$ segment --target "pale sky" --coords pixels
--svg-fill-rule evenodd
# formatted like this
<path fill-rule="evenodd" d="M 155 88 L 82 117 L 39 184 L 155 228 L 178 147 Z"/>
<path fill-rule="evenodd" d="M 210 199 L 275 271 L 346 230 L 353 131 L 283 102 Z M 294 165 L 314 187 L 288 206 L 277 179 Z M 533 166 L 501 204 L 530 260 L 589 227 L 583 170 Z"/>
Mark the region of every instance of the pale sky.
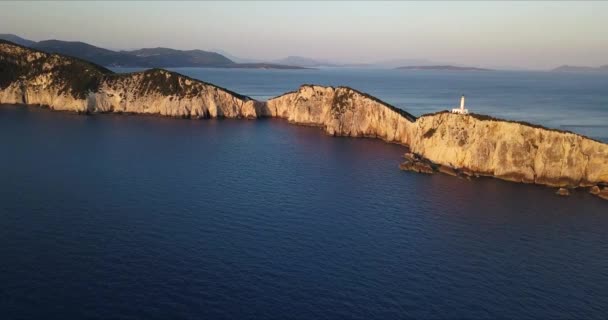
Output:
<path fill-rule="evenodd" d="M 422 59 L 481 67 L 516 67 L 544 69 L 564 64 L 596 66 L 608 64 L 608 2 L 599 1 L 591 2 L 570 1 L 564 2 L 502 2 L 498 1 L 446 2 L 367 2 L 361 1 L 313 2 L 279 1 L 259 2 L 250 1 L 198 2 L 10 2 L 0 1 L 0 33 L 12 33 L 35 41 L 48 39 L 77 40 L 112 49 L 128 49 L 163 46 L 181 49 L 222 49 L 238 57 L 265 59 L 273 59 L 293 55 L 347 62 L 369 62 L 391 59 Z"/>

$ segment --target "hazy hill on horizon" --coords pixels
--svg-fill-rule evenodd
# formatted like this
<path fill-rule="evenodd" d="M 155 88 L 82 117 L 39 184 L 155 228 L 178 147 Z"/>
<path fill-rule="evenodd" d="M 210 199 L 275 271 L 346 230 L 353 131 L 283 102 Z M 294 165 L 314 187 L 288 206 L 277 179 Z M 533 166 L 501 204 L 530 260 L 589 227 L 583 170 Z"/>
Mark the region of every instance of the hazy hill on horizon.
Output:
<path fill-rule="evenodd" d="M 31 40 L 25 39 L 16 35 L 12 34 L 0 34 L 0 39 L 8 41 L 24 46 L 29 47 L 34 44 L 37 42 Z"/>
<path fill-rule="evenodd" d="M 294 55 L 279 59 L 264 59 L 244 58 L 233 55 L 222 49 L 204 50 L 182 50 L 163 47 L 132 49 L 134 50 L 113 50 L 99 47 L 80 41 L 48 40 L 34 41 L 12 34 L 0 34 L 0 39 L 43 51 L 69 55 L 109 67 L 142 67 L 146 68 L 165 67 L 203 67 L 236 68 L 285 69 L 305 69 L 323 67 L 367 67 L 406 70 L 465 70 L 476 71 L 499 70 L 514 70 L 535 71 L 516 67 L 480 68 L 448 63 L 440 63 L 426 59 L 395 59 L 379 60 L 368 63 L 347 63 L 323 59 L 319 59 Z M 563 65 L 552 69 L 543 71 L 563 72 L 608 73 L 608 64 L 597 67 Z"/>
<path fill-rule="evenodd" d="M 73 41 L 49 40 L 43 40 L 45 41 L 36 42 L 29 46 L 29 47 L 43 51 L 67 55 L 83 59 L 101 65 L 114 67 L 118 66 L 131 67 L 151 67 L 151 65 L 142 59 L 135 56 L 98 47 L 83 42 Z"/>
<path fill-rule="evenodd" d="M 47 40 L 36 42 L 11 34 L 0 34 L 0 39 L 42 51 L 67 55 L 93 62 L 102 66 L 117 67 L 144 67 L 148 68 L 161 67 L 208 67 L 231 68 L 253 68 L 276 69 L 302 69 L 302 67 L 267 63 L 237 63 L 219 53 L 200 50 L 182 50 L 167 48 L 147 48 L 125 51 L 116 51 L 103 48 L 79 41 Z"/>
<path fill-rule="evenodd" d="M 202 65 L 219 65 L 217 66 L 234 64 L 235 62 L 224 56 L 218 53 L 200 50 L 179 50 L 161 47 L 155 48 L 145 48 L 129 51 L 120 51 L 120 52 L 146 60 L 146 62 L 156 66 L 173 67 L 179 67 L 185 64 L 189 66 Z"/>

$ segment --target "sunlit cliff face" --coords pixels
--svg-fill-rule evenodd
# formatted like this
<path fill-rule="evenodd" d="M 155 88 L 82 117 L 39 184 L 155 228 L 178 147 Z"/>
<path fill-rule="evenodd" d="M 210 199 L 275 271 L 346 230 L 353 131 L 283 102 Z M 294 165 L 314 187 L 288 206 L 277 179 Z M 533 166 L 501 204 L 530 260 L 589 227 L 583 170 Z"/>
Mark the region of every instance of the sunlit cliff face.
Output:
<path fill-rule="evenodd" d="M 444 112 L 423 116 L 417 119 L 408 114 L 393 108 L 375 99 L 348 88 L 337 88 L 314 86 L 304 86 L 298 91 L 269 100 L 267 104 L 271 116 L 278 116 L 296 123 L 319 125 L 329 134 L 358 137 L 373 137 L 406 145 L 415 153 L 437 164 L 466 171 L 471 174 L 492 176 L 511 181 L 559 186 L 589 186 L 601 183 L 608 183 L 608 145 L 573 133 L 554 130 L 528 124 L 495 119 L 477 115 L 463 115 Z"/>
<path fill-rule="evenodd" d="M 0 103 L 20 103 L 45 106 L 57 110 L 92 113 L 110 112 L 152 114 L 164 116 L 196 118 L 246 118 L 277 117 L 298 124 L 319 126 L 330 135 L 377 138 L 408 146 L 412 152 L 436 164 L 466 172 L 471 175 L 486 175 L 512 181 L 557 186 L 581 187 L 608 183 L 608 145 L 573 133 L 554 130 L 528 124 L 495 119 L 477 115 L 465 115 L 442 112 L 416 118 L 406 112 L 351 88 L 303 85 L 297 91 L 284 94 L 265 102 L 260 102 L 220 87 L 161 69 L 153 69 L 138 73 L 115 74 L 104 68 L 80 60 L 53 54 L 43 53 L 0 41 L 0 65 L 5 72 L 0 73 Z"/>

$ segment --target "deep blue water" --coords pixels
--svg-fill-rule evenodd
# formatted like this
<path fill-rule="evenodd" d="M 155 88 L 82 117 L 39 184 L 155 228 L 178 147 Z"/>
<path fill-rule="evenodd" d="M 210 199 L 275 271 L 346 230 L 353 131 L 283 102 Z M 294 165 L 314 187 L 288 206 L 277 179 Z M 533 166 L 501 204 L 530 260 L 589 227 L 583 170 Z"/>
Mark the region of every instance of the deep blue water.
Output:
<path fill-rule="evenodd" d="M 608 312 L 608 202 L 579 191 L 566 199 L 554 195 L 555 189 L 484 179 L 469 181 L 441 175 L 428 176 L 397 170 L 404 147 L 370 139 L 331 138 L 317 128 L 294 126 L 280 120 L 183 120 L 146 116 L 102 115 L 86 116 L 18 106 L 0 106 L 0 318 L 199 319 L 232 318 L 321 319 L 474 318 L 604 318 Z M 419 114 L 458 98 L 461 88 L 447 87 L 434 99 L 421 82 L 380 93 L 382 84 L 363 80 L 365 71 L 320 71 L 318 80 L 296 81 L 303 71 L 217 70 L 188 70 L 193 75 L 260 99 L 297 87 L 296 82 L 330 83 L 339 79 L 352 79 L 349 84 Z M 597 138 L 608 136 L 601 125 L 608 112 L 603 104 L 608 93 L 594 86 L 606 79 L 582 77 L 563 97 L 584 111 L 583 116 L 570 118 L 571 123 L 597 124 L 592 130 Z M 547 112 L 520 88 L 512 99 L 529 106 L 544 124 L 560 124 Z M 579 97 L 577 92 L 588 90 L 589 96 Z M 500 92 L 483 82 L 490 92 Z M 255 86 L 256 71 L 262 79 Z M 452 82 L 436 79 L 445 86 Z M 415 99 L 415 87 L 422 91 Z"/>

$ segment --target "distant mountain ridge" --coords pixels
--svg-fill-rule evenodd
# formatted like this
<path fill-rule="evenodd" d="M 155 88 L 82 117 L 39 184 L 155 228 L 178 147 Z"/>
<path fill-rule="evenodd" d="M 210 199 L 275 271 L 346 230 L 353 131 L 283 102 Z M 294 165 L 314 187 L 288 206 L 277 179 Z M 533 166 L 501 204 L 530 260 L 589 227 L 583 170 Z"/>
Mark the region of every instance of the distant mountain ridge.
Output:
<path fill-rule="evenodd" d="M 13 34 L 0 34 L 0 39 L 12 42 L 20 45 L 29 47 L 37 42 L 30 40 L 22 38 Z"/>
<path fill-rule="evenodd" d="M 305 69 L 304 67 L 269 63 L 238 63 L 218 53 L 200 50 L 180 50 L 168 48 L 148 48 L 126 51 L 115 51 L 95 46 L 84 42 L 76 41 L 46 40 L 37 42 L 29 40 L 10 34 L 0 34 L 0 39 L 5 40 L 45 52 L 62 54 L 90 61 L 100 65 L 111 67 L 142 67 L 146 68 L 169 67 L 207 67 L 230 68 L 252 68 L 275 69 Z"/>
<path fill-rule="evenodd" d="M 138 58 L 153 66 L 174 67 L 210 65 L 220 66 L 234 64 L 235 62 L 218 53 L 199 50 L 181 50 L 160 47 L 156 48 L 146 48 L 130 51 L 121 51 L 121 53 L 127 54 Z"/>
<path fill-rule="evenodd" d="M 52 53 L 57 53 L 71 56 L 90 61 L 100 65 L 114 67 L 124 66 L 125 67 L 150 67 L 150 64 L 143 60 L 135 56 L 125 53 L 118 52 L 94 46 L 83 42 L 73 41 L 49 40 L 43 40 L 45 41 L 36 42 L 28 46 L 41 51 Z"/>
<path fill-rule="evenodd" d="M 235 56 L 221 49 L 206 50 L 182 50 L 160 47 L 129 50 L 113 50 L 99 47 L 80 41 L 46 40 L 37 42 L 12 34 L 0 34 L 0 39 L 42 51 L 67 55 L 86 60 L 108 67 L 129 67 L 150 68 L 169 67 L 167 68 L 188 67 L 243 68 L 272 69 L 308 69 L 322 67 L 366 67 L 387 69 L 410 70 L 485 71 L 504 70 L 520 70 L 515 67 L 492 67 L 492 69 L 462 66 L 444 61 L 433 61 L 425 59 L 402 59 L 382 60 L 366 63 L 342 63 L 335 60 L 317 59 L 300 56 L 290 56 L 280 59 L 257 59 Z M 556 68 L 543 71 L 558 72 L 595 73 L 608 73 L 608 64 L 597 67 L 563 65 Z"/>

